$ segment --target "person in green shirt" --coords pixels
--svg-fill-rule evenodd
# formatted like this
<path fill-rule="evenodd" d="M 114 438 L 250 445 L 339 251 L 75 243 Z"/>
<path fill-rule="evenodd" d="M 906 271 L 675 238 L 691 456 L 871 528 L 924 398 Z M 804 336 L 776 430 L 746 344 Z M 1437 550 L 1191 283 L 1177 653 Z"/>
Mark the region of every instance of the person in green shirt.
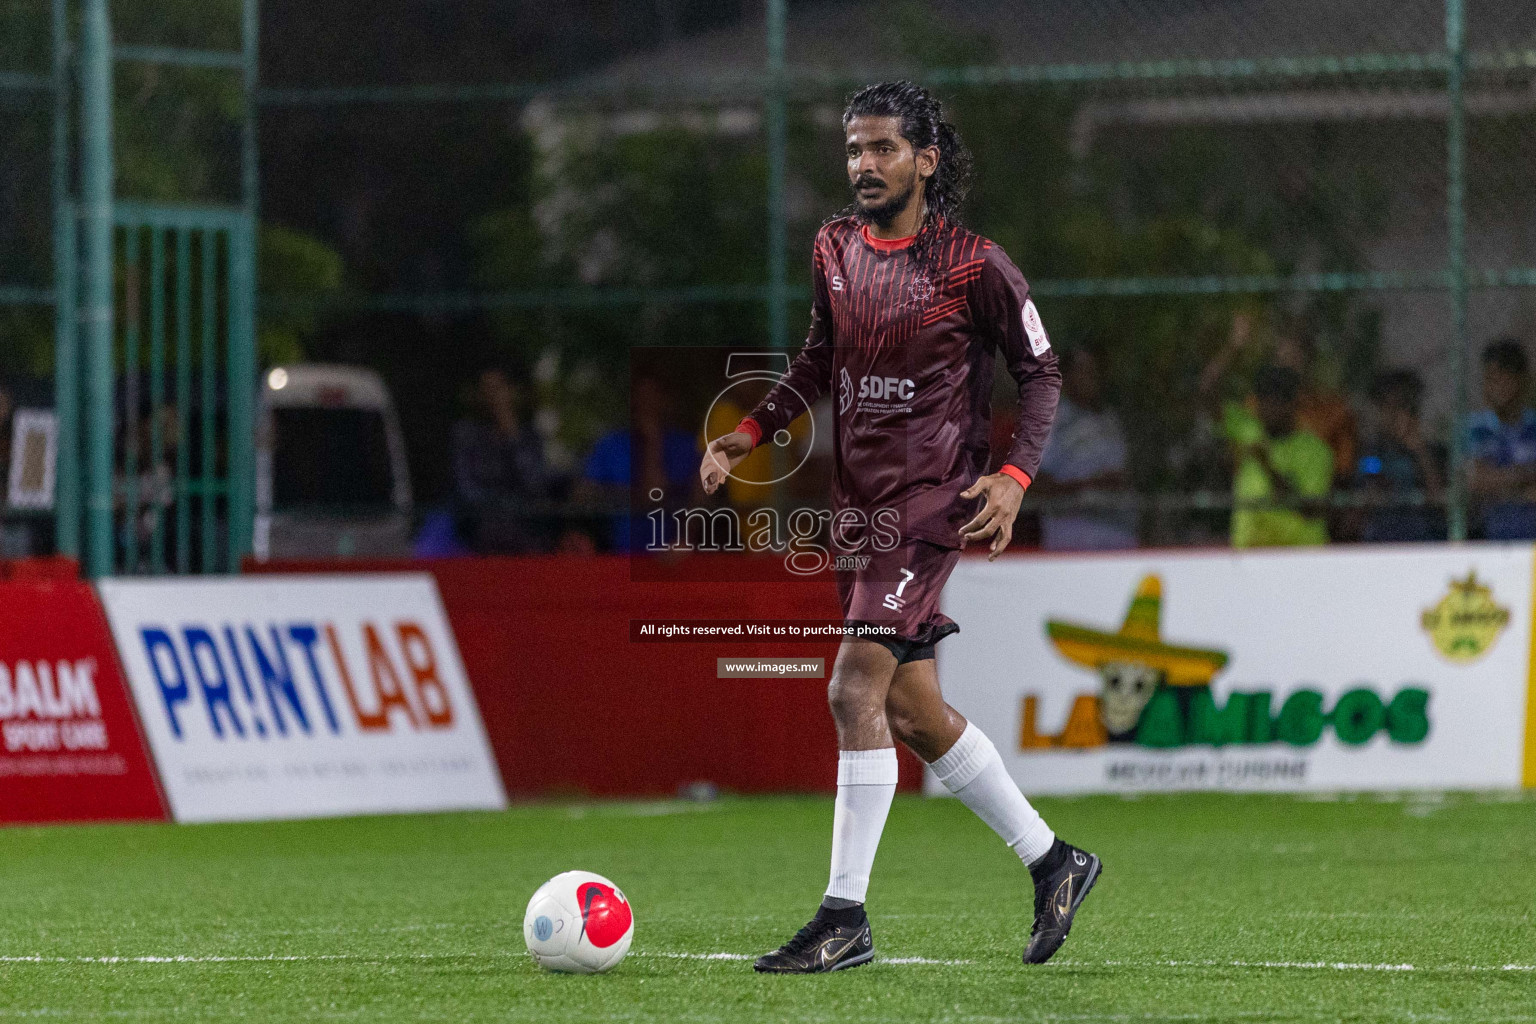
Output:
<path fill-rule="evenodd" d="M 1333 452 L 1321 438 L 1296 424 L 1300 377 L 1293 369 L 1269 365 L 1258 372 L 1254 391 L 1256 402 L 1252 412 L 1239 402 L 1227 403 L 1223 410 L 1223 428 L 1234 458 L 1233 496 L 1237 505 L 1231 518 L 1231 540 L 1234 548 L 1325 544 L 1329 540 L 1322 501 L 1329 494 L 1334 472 Z M 1278 502 L 1284 507 L 1256 508 L 1253 503 Z"/>

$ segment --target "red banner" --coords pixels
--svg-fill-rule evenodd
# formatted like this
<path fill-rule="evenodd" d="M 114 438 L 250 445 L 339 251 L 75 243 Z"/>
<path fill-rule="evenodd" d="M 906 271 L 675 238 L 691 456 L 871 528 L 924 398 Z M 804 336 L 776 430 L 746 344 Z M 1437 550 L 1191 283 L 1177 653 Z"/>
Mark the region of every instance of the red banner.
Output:
<path fill-rule="evenodd" d="M 90 586 L 71 580 L 0 582 L 0 823 L 166 818 L 166 811 L 126 689 L 105 617 Z"/>
<path fill-rule="evenodd" d="M 628 558 L 608 557 L 459 558 L 416 562 L 247 564 L 251 570 L 352 572 L 383 569 L 434 573 L 509 796 L 604 795 L 668 795 L 693 782 L 709 782 L 734 792 L 832 791 L 836 786 L 836 736 L 826 699 L 827 678 L 719 679 L 718 657 L 819 657 L 829 672 L 839 644 L 835 638 L 803 643 L 761 638 L 682 643 L 632 643 L 631 620 L 656 619 L 840 622 L 838 600 L 831 579 L 815 583 L 700 583 L 701 575 L 729 581 L 742 573 L 726 556 L 705 556 L 681 568 L 676 581 L 634 581 Z M 921 763 L 900 747 L 901 788 L 916 789 L 921 780 Z"/>

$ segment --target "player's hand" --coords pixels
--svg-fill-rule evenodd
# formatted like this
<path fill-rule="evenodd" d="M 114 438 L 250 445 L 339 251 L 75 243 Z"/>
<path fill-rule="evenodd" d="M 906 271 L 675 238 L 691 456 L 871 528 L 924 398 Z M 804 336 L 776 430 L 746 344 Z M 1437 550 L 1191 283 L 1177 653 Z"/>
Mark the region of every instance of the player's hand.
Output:
<path fill-rule="evenodd" d="M 737 431 L 722 436 L 709 443 L 701 464 L 700 473 L 703 489 L 708 494 L 713 494 L 725 480 L 728 475 L 752 450 L 753 444 L 751 435 Z"/>
<path fill-rule="evenodd" d="M 989 561 L 995 560 L 1011 541 L 1012 530 L 1025 490 L 1019 482 L 1007 474 L 999 473 L 983 476 L 959 496 L 964 500 L 985 496 L 984 508 L 960 530 L 962 550 L 967 542 L 991 539 Z"/>

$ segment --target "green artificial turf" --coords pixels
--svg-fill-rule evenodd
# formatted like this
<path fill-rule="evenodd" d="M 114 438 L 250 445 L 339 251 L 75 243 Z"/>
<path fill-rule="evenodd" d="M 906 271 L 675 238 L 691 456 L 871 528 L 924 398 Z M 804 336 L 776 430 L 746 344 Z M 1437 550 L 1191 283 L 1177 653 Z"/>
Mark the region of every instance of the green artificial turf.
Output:
<path fill-rule="evenodd" d="M 1063 836 L 1101 854 L 1107 868 L 1057 961 L 1038 969 L 1019 964 L 1032 904 L 1025 870 L 957 801 L 903 797 L 895 803 L 876 866 L 870 906 L 880 963 L 825 977 L 757 977 L 744 959 L 693 959 L 702 953 L 753 955 L 786 940 L 812 912 L 826 879 L 831 801 L 820 798 L 729 800 L 712 803 L 546 805 L 480 814 L 217 826 L 120 826 L 0 830 L 0 1017 L 49 1020 L 450 1021 L 1425 1021 L 1536 1021 L 1536 801 L 1508 794 L 1335 798 L 1193 795 L 1040 801 Z M 524 952 L 520 925 L 527 896 L 550 875 L 577 867 L 614 878 L 632 901 L 638 926 L 630 957 L 606 976 L 559 976 L 539 972 Z"/>

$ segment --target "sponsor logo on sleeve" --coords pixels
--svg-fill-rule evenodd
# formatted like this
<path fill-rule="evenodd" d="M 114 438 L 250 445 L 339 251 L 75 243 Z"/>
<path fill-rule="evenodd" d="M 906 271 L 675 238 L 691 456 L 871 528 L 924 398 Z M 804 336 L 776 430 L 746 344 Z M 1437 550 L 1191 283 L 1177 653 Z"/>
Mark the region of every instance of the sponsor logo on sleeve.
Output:
<path fill-rule="evenodd" d="M 1022 309 L 1022 322 L 1033 354 L 1038 357 L 1044 354 L 1050 347 L 1048 337 L 1033 300 L 1027 299 Z"/>

